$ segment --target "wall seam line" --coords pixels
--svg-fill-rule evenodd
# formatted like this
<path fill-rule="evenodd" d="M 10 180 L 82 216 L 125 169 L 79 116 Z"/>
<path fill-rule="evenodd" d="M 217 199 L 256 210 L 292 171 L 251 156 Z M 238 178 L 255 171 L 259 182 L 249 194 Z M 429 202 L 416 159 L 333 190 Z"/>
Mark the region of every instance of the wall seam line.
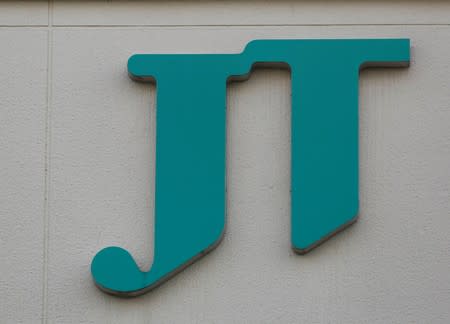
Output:
<path fill-rule="evenodd" d="M 52 23 L 51 27 L 52 29 L 65 28 L 69 29 L 74 28 L 136 28 L 144 27 L 149 28 L 169 28 L 192 27 L 339 27 L 356 26 L 380 27 L 387 26 L 396 27 L 407 26 L 414 27 L 418 26 L 431 27 L 438 27 L 440 26 L 445 27 L 450 26 L 450 23 L 394 23 L 390 24 L 382 23 L 359 23 L 323 24 L 244 24 L 113 24 L 109 25 L 95 24 L 69 24 L 65 25 Z M 12 28 L 10 29 L 19 28 L 39 28 L 48 29 L 50 25 L 0 25 L 0 28 Z"/>
<path fill-rule="evenodd" d="M 49 249 L 49 231 L 50 197 L 50 169 L 51 129 L 51 118 L 52 96 L 52 80 L 53 50 L 53 30 L 52 26 L 53 22 L 53 0 L 48 0 L 48 15 L 47 38 L 47 93 L 45 119 L 45 165 L 44 188 L 44 236 L 43 271 L 43 288 L 42 292 L 43 296 L 42 301 L 42 323 L 48 323 L 48 271 Z"/>
<path fill-rule="evenodd" d="M 271 23 L 265 24 L 228 24 L 223 24 L 110 24 L 112 25 L 104 24 L 69 24 L 65 25 L 61 24 L 56 24 L 52 27 L 61 28 L 118 28 L 153 27 L 158 28 L 165 27 L 163 28 L 195 27 L 326 27 L 367 26 L 371 27 L 382 26 L 443 26 L 450 26 L 450 23 L 394 23 L 390 24 L 380 23 L 347 23 L 335 24 L 331 23 L 315 24 L 275 24 Z"/>

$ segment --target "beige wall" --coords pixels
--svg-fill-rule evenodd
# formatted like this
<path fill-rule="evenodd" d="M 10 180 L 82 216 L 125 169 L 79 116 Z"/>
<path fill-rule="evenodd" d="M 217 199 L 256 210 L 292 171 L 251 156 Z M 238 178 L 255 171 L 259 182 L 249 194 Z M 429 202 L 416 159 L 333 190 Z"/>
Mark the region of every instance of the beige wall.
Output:
<path fill-rule="evenodd" d="M 176 1 L 57 1 L 50 3 L 34 1 L 8 1 L 0 3 L 0 322 L 106 323 L 450 323 L 450 1 Z M 215 251 L 149 294 L 127 301 L 100 293 L 92 283 L 89 268 L 93 255 L 104 246 L 119 245 L 129 249 L 143 268 L 149 268 L 152 254 L 155 110 L 155 88 L 129 80 L 125 63 L 132 53 L 238 53 L 249 40 L 261 38 L 359 38 L 406 37 L 412 41 L 410 69 L 375 69 L 362 72 L 360 84 L 360 218 L 358 223 L 304 257 L 290 250 L 289 193 L 290 84 L 288 71 L 257 70 L 247 82 L 229 85 L 227 139 L 228 228 L 223 242 Z"/>

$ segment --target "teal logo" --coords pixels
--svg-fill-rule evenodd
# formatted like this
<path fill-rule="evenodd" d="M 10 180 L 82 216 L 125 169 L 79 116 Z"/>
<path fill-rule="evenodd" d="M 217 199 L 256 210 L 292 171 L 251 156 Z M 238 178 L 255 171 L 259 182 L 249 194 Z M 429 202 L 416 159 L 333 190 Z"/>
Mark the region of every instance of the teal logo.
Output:
<path fill-rule="evenodd" d="M 360 68 L 369 67 L 404 67 L 409 65 L 409 39 L 338 39 L 333 40 L 258 40 L 250 42 L 241 54 L 155 54 L 133 55 L 128 62 L 128 71 L 132 79 L 145 82 L 155 82 L 157 86 L 157 108 L 154 261 L 149 272 L 141 271 L 130 254 L 120 247 L 109 247 L 102 250 L 93 259 L 91 269 L 94 280 L 98 287 L 108 293 L 126 296 L 140 295 L 155 287 L 216 247 L 224 234 L 226 214 L 225 147 L 226 143 L 226 83 L 231 80 L 245 80 L 253 68 L 262 65 L 282 65 L 290 68 L 292 85 L 291 156 L 291 247 L 300 254 L 305 253 L 356 220 L 358 213 L 358 81 Z"/>

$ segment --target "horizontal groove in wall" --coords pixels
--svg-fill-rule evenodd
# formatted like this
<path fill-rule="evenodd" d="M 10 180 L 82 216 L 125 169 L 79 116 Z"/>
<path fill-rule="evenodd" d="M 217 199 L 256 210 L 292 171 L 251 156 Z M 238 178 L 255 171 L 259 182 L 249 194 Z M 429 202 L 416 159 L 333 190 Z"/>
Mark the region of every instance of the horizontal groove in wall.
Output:
<path fill-rule="evenodd" d="M 369 26 L 407 26 L 415 27 L 413 26 L 433 27 L 438 26 L 448 27 L 450 24 L 415 24 L 410 24 L 257 24 L 241 25 L 237 24 L 231 25 L 222 25 L 218 24 L 210 25 L 55 25 L 51 28 L 58 29 L 68 29 L 72 28 L 77 29 L 92 28 L 99 29 L 104 28 L 106 29 L 123 28 L 135 29 L 140 28 L 189 28 L 228 27 L 232 28 L 235 27 L 241 28 L 246 27 L 331 27 L 362 26 L 360 27 Z M 0 29 L 13 29 L 17 28 L 30 29 L 47 29 L 48 25 L 0 25 Z"/>
<path fill-rule="evenodd" d="M 311 1 L 295 1 L 291 0 L 269 1 L 255 0 L 239 1 L 235 0 L 223 1 L 105 1 L 93 0 L 88 2 L 78 1 L 58 1 L 54 2 L 53 22 L 55 26 L 97 26 L 107 26 L 124 27 L 133 26 L 142 27 L 153 26 L 157 27 L 182 26 L 328 26 L 342 25 L 344 26 L 361 25 L 450 25 L 450 1 L 401 0 L 391 1 L 382 0 L 378 1 L 327 1 L 323 0 Z M 45 27 L 48 23 L 47 1 L 8 1 L 0 3 L 0 26 L 11 27 Z"/>
<path fill-rule="evenodd" d="M 368 24 L 372 25 L 437 24 L 450 24 L 450 1 L 426 1 L 422 0 L 396 1 L 379 0 L 375 1 L 355 1 L 351 0 L 331 1 L 322 0 L 310 1 L 283 0 L 277 1 L 249 1 L 229 0 L 227 1 L 91 1 L 81 3 L 77 1 L 56 1 L 54 8 L 54 25 L 63 26 L 85 25 L 90 26 L 165 26 L 256 25 L 351 25 Z"/>

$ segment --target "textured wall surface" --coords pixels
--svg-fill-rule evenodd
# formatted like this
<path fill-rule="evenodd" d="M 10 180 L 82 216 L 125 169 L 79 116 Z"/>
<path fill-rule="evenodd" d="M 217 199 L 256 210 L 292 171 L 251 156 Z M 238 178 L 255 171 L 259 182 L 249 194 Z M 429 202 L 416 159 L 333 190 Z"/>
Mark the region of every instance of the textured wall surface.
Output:
<path fill-rule="evenodd" d="M 0 323 L 143 323 L 450 323 L 450 2 L 428 1 L 319 1 L 157 1 L 153 2 L 87 1 L 3 1 L 0 7 Z M 303 257 L 290 250 L 290 74 L 286 71 L 257 69 L 248 81 L 228 85 L 227 147 L 228 223 L 225 238 L 216 250 L 149 294 L 133 299 L 120 299 L 103 294 L 92 283 L 89 266 L 93 255 L 104 246 L 119 245 L 129 249 L 142 268 L 149 268 L 152 254 L 155 141 L 155 87 L 130 81 L 125 70 L 128 57 L 134 53 L 239 53 L 248 41 L 259 38 L 363 38 L 404 37 L 412 39 L 410 69 L 371 69 L 360 73 L 360 219 L 356 224 Z"/>

